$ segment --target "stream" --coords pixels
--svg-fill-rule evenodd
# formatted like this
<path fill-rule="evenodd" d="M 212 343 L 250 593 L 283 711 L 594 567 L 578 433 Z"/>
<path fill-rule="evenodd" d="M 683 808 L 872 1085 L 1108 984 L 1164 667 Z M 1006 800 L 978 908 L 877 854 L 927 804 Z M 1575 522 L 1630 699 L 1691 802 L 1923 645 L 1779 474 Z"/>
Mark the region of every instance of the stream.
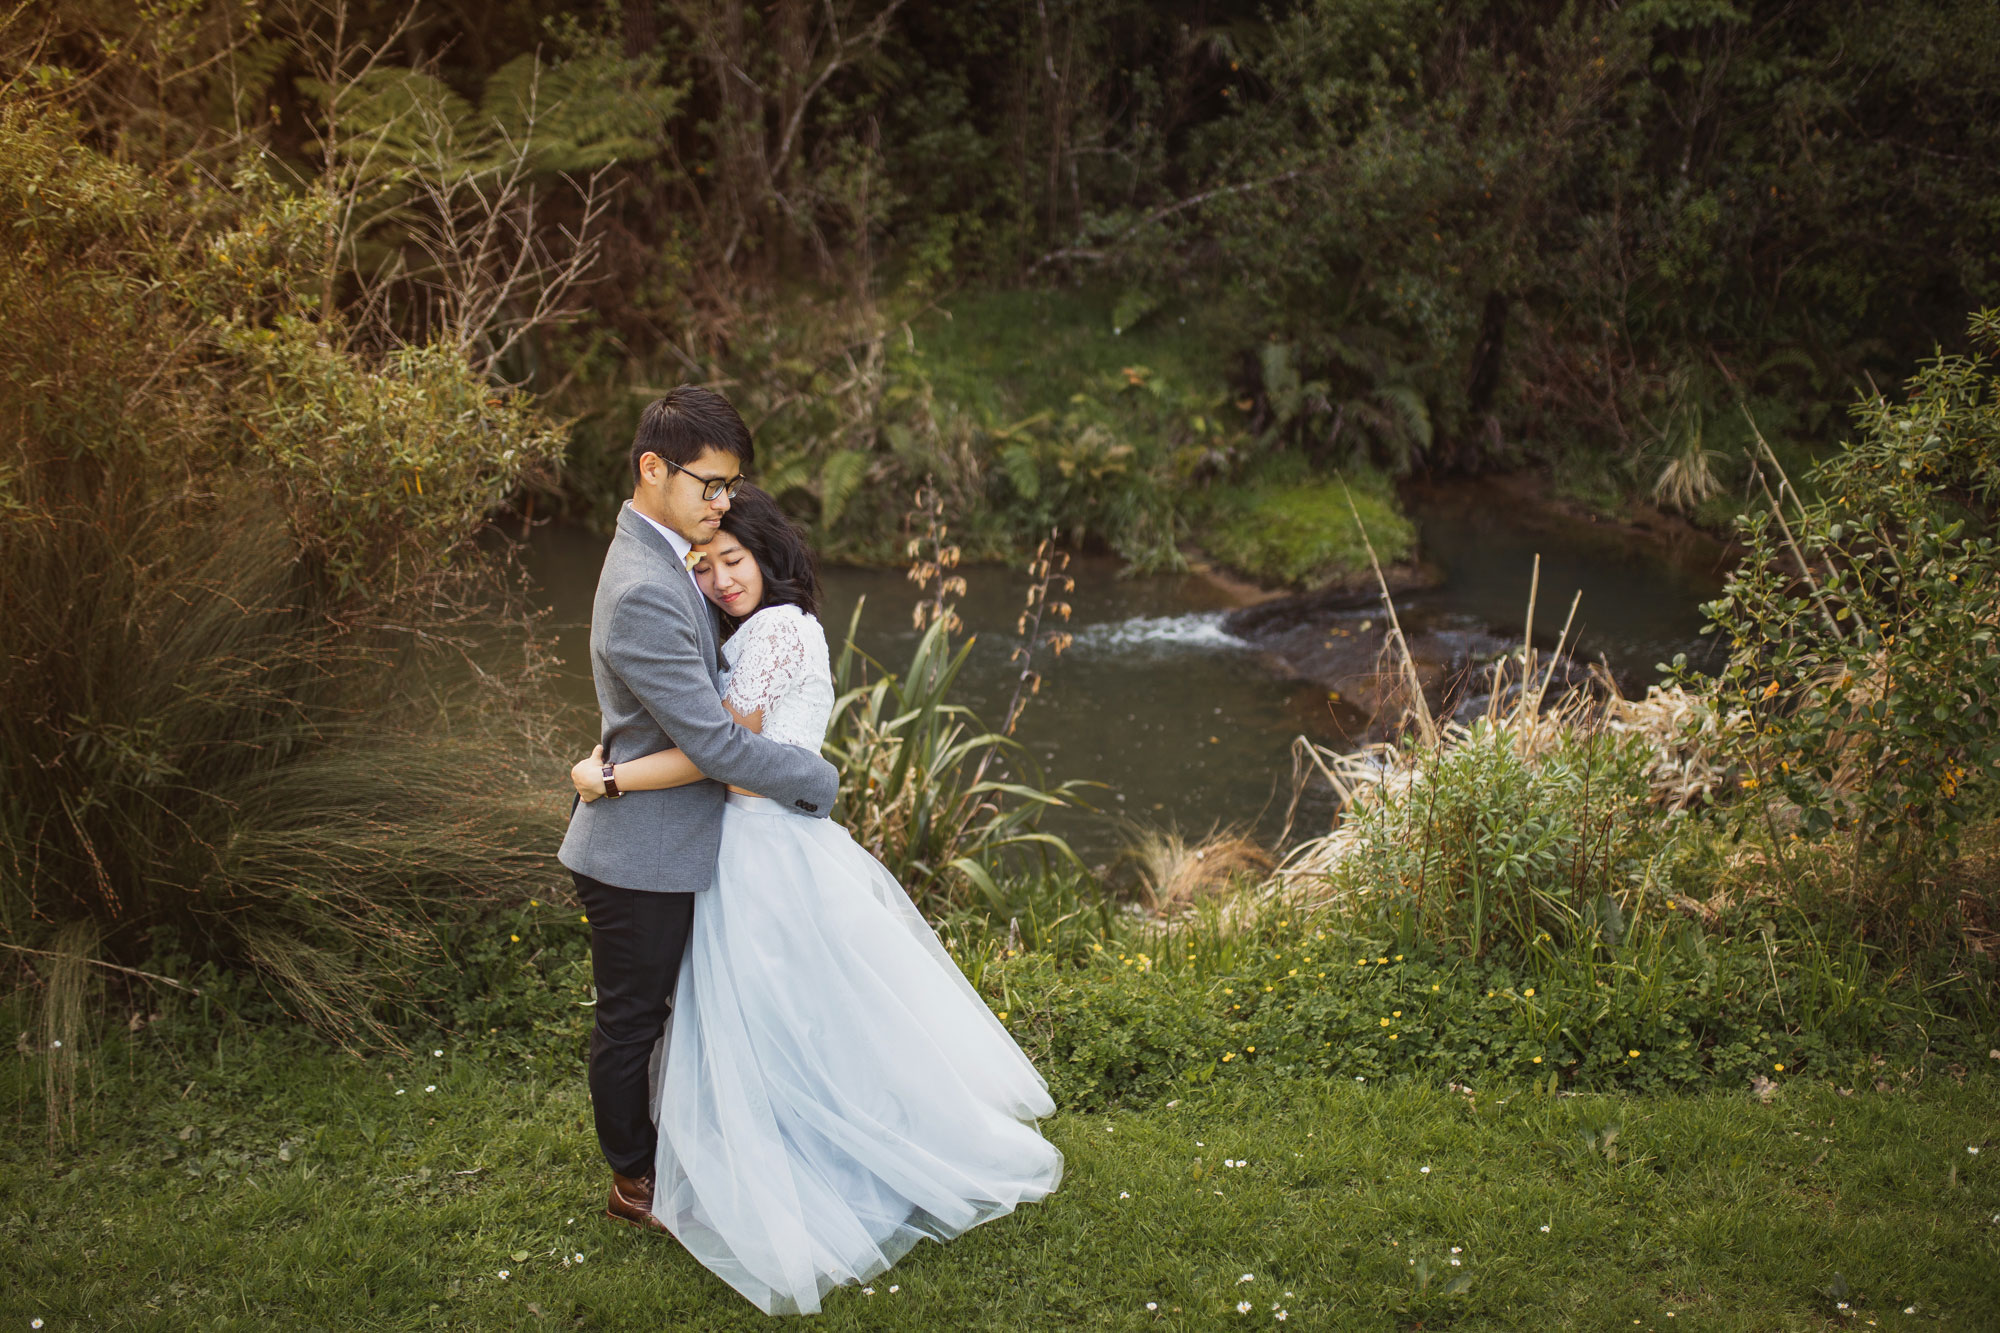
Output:
<path fill-rule="evenodd" d="M 1110 556 L 1074 561 L 1073 646 L 1058 660 L 1036 655 L 1045 682 L 1024 713 L 1016 735 L 1050 779 L 1091 778 L 1097 814 L 1060 814 L 1049 827 L 1068 836 L 1088 863 L 1108 862 L 1122 846 L 1121 819 L 1172 827 L 1194 836 L 1219 826 L 1241 826 L 1268 841 L 1279 833 L 1291 792 L 1291 742 L 1299 734 L 1339 748 L 1367 741 L 1385 619 L 1379 598 L 1359 597 L 1340 607 L 1278 600 L 1248 605 L 1242 589 L 1199 573 L 1126 578 Z M 1723 553 L 1716 543 L 1687 532 L 1668 540 L 1572 518 L 1478 480 L 1416 488 L 1405 494 L 1435 586 L 1397 596 L 1396 607 L 1434 704 L 1464 697 L 1478 664 L 1520 643 L 1535 557 L 1542 558 L 1533 638 L 1545 652 L 1553 647 L 1573 598 L 1580 593 L 1569 642 L 1581 661 L 1604 661 L 1628 693 L 1642 693 L 1659 664 L 1682 652 L 1699 665 L 1709 660 L 1699 605 L 1721 587 Z M 575 717 L 578 756 L 590 746 L 596 711 L 588 672 L 587 619 L 605 540 L 581 529 L 553 527 L 536 531 L 524 556 L 538 596 L 549 610 L 564 667 L 557 685 Z M 954 697 L 991 724 L 1003 718 L 1019 670 L 1008 659 L 1027 581 L 1019 566 L 961 568 L 969 587 L 958 608 L 975 641 Z M 856 605 L 865 599 L 856 645 L 886 669 L 901 672 L 918 637 L 909 618 L 916 591 L 900 571 L 835 567 L 822 571 L 827 604 L 822 613 L 835 651 Z M 1300 804 L 1297 829 L 1308 834 L 1326 828 L 1335 808 L 1332 795 L 1318 783 Z"/>

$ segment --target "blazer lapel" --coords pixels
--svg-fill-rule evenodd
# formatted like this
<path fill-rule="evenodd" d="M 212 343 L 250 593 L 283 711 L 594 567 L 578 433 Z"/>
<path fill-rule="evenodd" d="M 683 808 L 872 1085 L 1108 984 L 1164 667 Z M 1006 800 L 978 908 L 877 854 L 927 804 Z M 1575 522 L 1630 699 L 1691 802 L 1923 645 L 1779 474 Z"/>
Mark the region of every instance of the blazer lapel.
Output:
<path fill-rule="evenodd" d="M 617 521 L 619 531 L 633 538 L 665 566 L 660 575 L 662 581 L 676 590 L 676 595 L 691 600 L 696 610 L 703 640 L 700 648 L 716 672 L 723 667 L 716 608 L 700 592 L 672 544 L 644 518 L 635 512 L 628 501 L 621 506 Z"/>

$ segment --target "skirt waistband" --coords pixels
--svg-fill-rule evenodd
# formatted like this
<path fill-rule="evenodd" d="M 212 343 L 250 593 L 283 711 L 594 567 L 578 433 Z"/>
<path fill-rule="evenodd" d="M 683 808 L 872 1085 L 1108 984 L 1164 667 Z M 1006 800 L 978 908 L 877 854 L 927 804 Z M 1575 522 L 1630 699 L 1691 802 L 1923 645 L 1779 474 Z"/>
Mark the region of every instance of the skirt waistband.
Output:
<path fill-rule="evenodd" d="M 786 813 L 785 808 L 776 800 L 759 796 L 752 796 L 729 790 L 726 794 L 726 804 L 738 807 L 747 811 L 762 813 Z"/>

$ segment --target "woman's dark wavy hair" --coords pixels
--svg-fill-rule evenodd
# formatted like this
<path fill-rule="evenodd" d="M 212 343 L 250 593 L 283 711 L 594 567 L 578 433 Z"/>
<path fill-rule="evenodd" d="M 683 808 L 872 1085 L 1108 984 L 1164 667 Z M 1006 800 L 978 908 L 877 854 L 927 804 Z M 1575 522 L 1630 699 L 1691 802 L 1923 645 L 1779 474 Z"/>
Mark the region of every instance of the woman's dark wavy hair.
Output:
<path fill-rule="evenodd" d="M 762 605 L 793 604 L 808 614 L 817 614 L 821 593 L 814 553 L 802 533 L 786 517 L 770 495 L 745 483 L 722 518 L 721 528 L 737 538 L 758 564 L 763 581 Z"/>

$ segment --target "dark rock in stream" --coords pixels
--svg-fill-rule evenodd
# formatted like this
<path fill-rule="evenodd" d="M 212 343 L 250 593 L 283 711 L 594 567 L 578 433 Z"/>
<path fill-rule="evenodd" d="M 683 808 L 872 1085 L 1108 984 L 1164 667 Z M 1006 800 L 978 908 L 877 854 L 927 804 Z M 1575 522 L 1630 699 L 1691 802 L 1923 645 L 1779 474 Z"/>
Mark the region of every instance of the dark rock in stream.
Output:
<path fill-rule="evenodd" d="M 1223 618 L 1224 629 L 1268 655 L 1282 670 L 1325 688 L 1333 713 L 1351 737 L 1376 734 L 1396 721 L 1407 686 L 1401 665 L 1385 652 L 1390 624 L 1378 590 L 1338 587 L 1237 609 Z M 1398 610 L 1419 684 L 1432 710 L 1467 722 L 1483 714 L 1492 700 L 1497 666 L 1520 646 L 1518 641 L 1467 615 L 1425 609 L 1419 605 Z M 1566 658 L 1557 663 L 1546 693 L 1551 704 L 1572 687 L 1588 684 L 1589 670 Z M 1502 705 L 1519 695 L 1520 682 L 1512 679 L 1502 690 Z M 1410 582 L 1403 591 L 1430 585 Z"/>
<path fill-rule="evenodd" d="M 1364 571 L 1311 591 L 1264 600 L 1232 610 L 1223 618 L 1223 629 L 1235 636 L 1253 641 L 1262 633 L 1308 623 L 1336 612 L 1381 607 L 1381 591 L 1371 571 Z M 1436 587 L 1444 578 L 1443 572 L 1434 565 L 1426 563 L 1393 565 L 1383 574 L 1392 598 Z"/>
<path fill-rule="evenodd" d="M 1490 708 L 1502 713 L 1510 709 L 1526 689 L 1543 689 L 1542 705 L 1545 710 L 1573 691 L 1585 690 L 1601 694 L 1600 683 L 1587 667 L 1568 656 L 1553 661 L 1538 660 L 1536 680 L 1527 684 L 1519 678 L 1518 665 L 1510 665 L 1496 701 L 1494 686 L 1499 663 L 1490 661 L 1471 675 L 1469 685 L 1458 698 L 1452 712 L 1454 720 L 1469 723 L 1487 714 Z"/>

